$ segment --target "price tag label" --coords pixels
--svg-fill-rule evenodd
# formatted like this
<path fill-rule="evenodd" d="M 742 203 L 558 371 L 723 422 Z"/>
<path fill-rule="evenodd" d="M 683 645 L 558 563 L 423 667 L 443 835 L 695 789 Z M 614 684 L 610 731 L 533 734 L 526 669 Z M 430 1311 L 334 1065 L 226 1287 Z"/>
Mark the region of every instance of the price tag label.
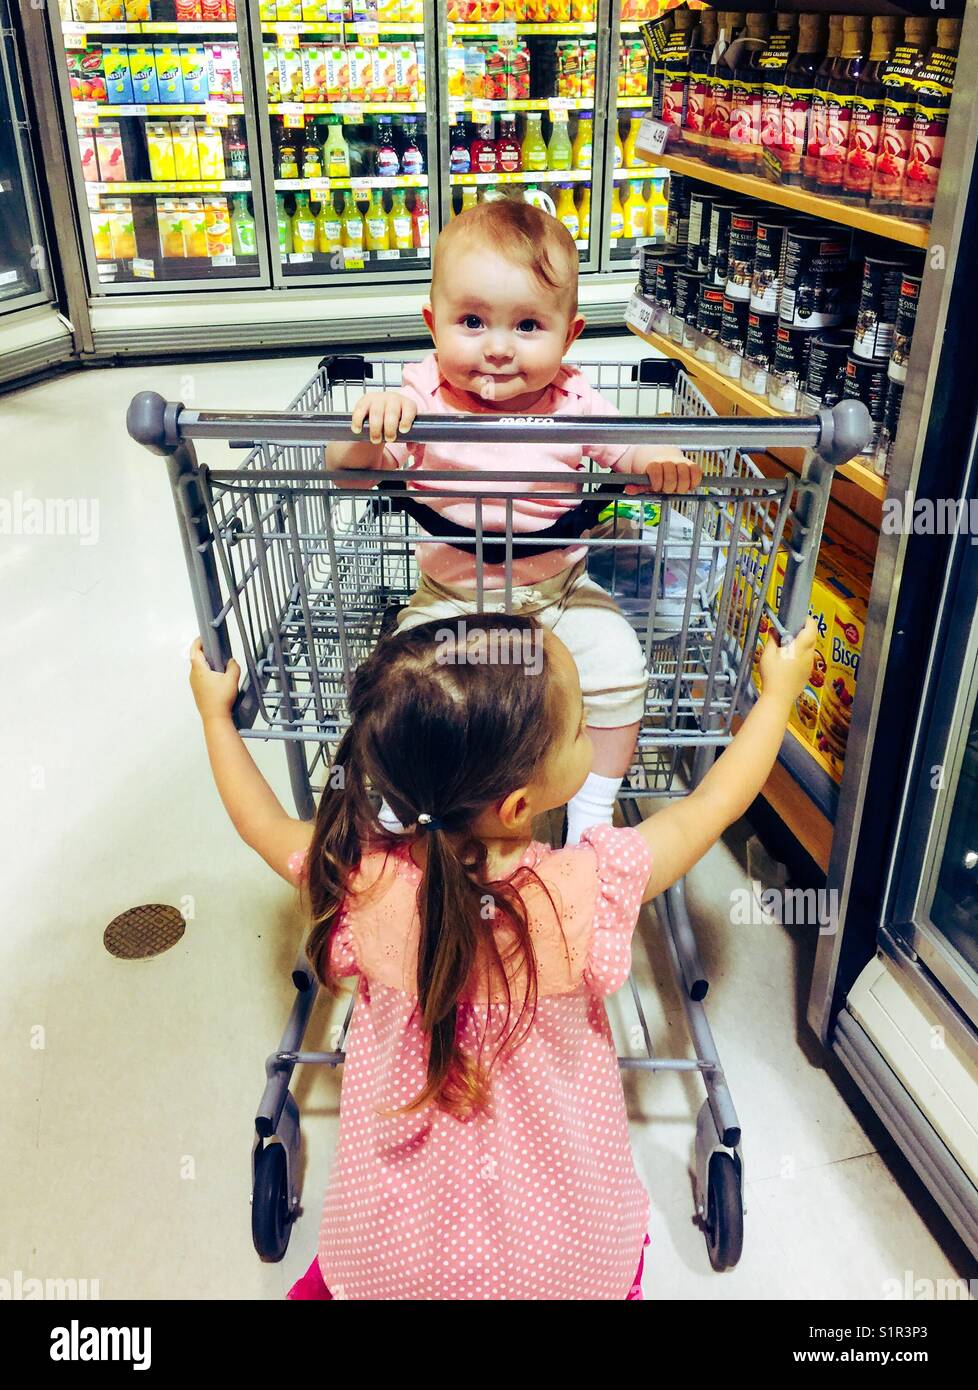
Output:
<path fill-rule="evenodd" d="M 364 193 L 370 193 L 373 186 L 374 180 L 367 178 L 353 178 L 351 181 L 351 187 L 355 192 Z"/>
<path fill-rule="evenodd" d="M 305 120 L 304 115 L 300 113 L 289 112 L 283 114 L 283 124 L 285 128 L 296 129 L 300 129 L 304 128 Z"/>
<path fill-rule="evenodd" d="M 79 130 L 84 129 L 92 129 L 97 127 L 99 123 L 99 116 L 96 114 L 86 114 L 76 115 L 76 125 Z"/>
<path fill-rule="evenodd" d="M 133 258 L 132 267 L 134 276 L 142 278 L 155 278 L 155 263 L 151 260 L 140 258 Z"/>
<path fill-rule="evenodd" d="M 360 269 L 364 268 L 364 261 L 362 252 L 355 248 L 343 248 L 343 258 L 346 269 Z"/>
<path fill-rule="evenodd" d="M 10 270 L 0 273 L 0 285 L 6 285 L 11 284 L 19 280 L 20 276 L 18 270 Z M 388 253 L 379 253 L 382 254 L 390 254 Z M 398 254 L 395 251 L 394 255 Z"/>
<path fill-rule="evenodd" d="M 566 123 L 569 119 L 569 114 L 567 108 L 561 107 L 551 108 L 550 115 L 552 122 L 556 123 L 561 122 Z"/>
<path fill-rule="evenodd" d="M 636 328 L 640 332 L 649 333 L 655 306 L 637 294 L 633 294 L 626 309 L 625 320 L 626 324 Z"/>
<path fill-rule="evenodd" d="M 337 113 L 355 122 L 362 122 L 363 118 L 363 108 L 361 104 L 343 103 L 336 103 L 334 108 Z"/>
<path fill-rule="evenodd" d="M 228 115 L 226 106 L 216 107 L 207 111 L 206 122 L 208 126 L 220 128 L 227 127 L 228 121 Z"/>
<path fill-rule="evenodd" d="M 211 258 L 213 267 L 221 267 L 232 266 L 236 264 L 236 257 L 232 254 L 223 254 Z"/>
<path fill-rule="evenodd" d="M 311 263 L 313 259 L 312 253 L 291 253 L 289 257 L 289 261 L 294 264 L 301 263 Z"/>
<path fill-rule="evenodd" d="M 571 108 L 574 99 L 565 97 L 550 97 L 548 100 L 549 109 L 553 112 L 561 111 L 565 113 Z"/>
<path fill-rule="evenodd" d="M 670 129 L 668 124 L 650 117 L 642 119 L 636 144 L 636 152 L 642 154 L 657 155 L 662 153 L 665 149 Z"/>
<path fill-rule="evenodd" d="M 100 280 L 110 280 L 114 278 L 117 273 L 117 265 L 114 263 L 99 263 L 98 270 Z"/>
<path fill-rule="evenodd" d="M 319 179 L 310 181 L 310 191 L 314 194 L 329 195 L 330 191 L 330 180 Z"/>
<path fill-rule="evenodd" d="M 78 101 L 74 103 L 74 110 L 76 117 L 91 115 L 97 114 L 98 108 L 97 103 L 85 101 Z"/>
<path fill-rule="evenodd" d="M 505 22 L 497 26 L 497 33 L 500 39 L 510 42 L 515 42 L 517 35 L 516 22 Z"/>
<path fill-rule="evenodd" d="M 493 106 L 487 101 L 473 102 L 472 109 L 472 116 L 474 121 L 483 123 L 489 121 L 493 114 Z"/>
<path fill-rule="evenodd" d="M 399 259 L 400 252 L 396 249 L 381 249 L 375 253 L 377 260 L 388 260 Z"/>
<path fill-rule="evenodd" d="M 126 108 L 126 113 L 135 116 L 146 116 L 148 113 L 148 106 L 144 104 L 138 104 L 136 105 L 132 105 Z"/>
<path fill-rule="evenodd" d="M 86 29 L 84 24 L 65 22 L 62 27 L 64 39 L 64 45 L 66 49 L 78 49 L 87 47 L 87 36 Z"/>
<path fill-rule="evenodd" d="M 379 23 L 375 21 L 356 23 L 354 27 L 358 40 L 363 46 L 377 46 L 379 41 Z"/>
<path fill-rule="evenodd" d="M 298 38 L 301 26 L 297 24 L 282 24 L 274 26 L 279 39 L 279 46 L 285 48 L 294 48 L 298 47 Z"/>

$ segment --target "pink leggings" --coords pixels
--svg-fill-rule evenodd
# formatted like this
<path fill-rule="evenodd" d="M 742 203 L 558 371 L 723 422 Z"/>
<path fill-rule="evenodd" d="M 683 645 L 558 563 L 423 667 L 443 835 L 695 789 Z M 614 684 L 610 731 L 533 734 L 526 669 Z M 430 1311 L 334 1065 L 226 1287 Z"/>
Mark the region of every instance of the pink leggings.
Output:
<path fill-rule="evenodd" d="M 333 1296 L 324 1282 L 317 1257 L 306 1272 L 292 1287 L 286 1296 L 290 1300 L 332 1300 Z M 650 1237 L 646 1234 L 633 1284 L 627 1296 L 627 1300 L 643 1301 L 641 1284 L 644 1262 L 644 1246 L 650 1245 Z"/>

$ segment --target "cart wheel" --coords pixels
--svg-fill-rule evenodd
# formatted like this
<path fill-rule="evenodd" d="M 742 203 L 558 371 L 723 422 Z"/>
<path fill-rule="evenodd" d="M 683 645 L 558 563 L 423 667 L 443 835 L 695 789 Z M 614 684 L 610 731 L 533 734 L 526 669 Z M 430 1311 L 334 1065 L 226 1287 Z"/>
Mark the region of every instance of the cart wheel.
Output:
<path fill-rule="evenodd" d="M 713 1268 L 720 1271 L 733 1267 L 740 1259 L 743 1243 L 743 1205 L 739 1174 L 733 1159 L 726 1153 L 714 1153 L 710 1159 L 708 1174 L 707 1239 L 709 1257 Z"/>
<path fill-rule="evenodd" d="M 252 1201 L 252 1227 L 253 1241 L 257 1252 L 262 1259 L 274 1262 L 281 1260 L 287 1249 L 291 1233 L 291 1220 L 289 1212 L 287 1163 L 284 1145 L 275 1142 L 265 1145 L 257 1156 L 256 1171 Z"/>

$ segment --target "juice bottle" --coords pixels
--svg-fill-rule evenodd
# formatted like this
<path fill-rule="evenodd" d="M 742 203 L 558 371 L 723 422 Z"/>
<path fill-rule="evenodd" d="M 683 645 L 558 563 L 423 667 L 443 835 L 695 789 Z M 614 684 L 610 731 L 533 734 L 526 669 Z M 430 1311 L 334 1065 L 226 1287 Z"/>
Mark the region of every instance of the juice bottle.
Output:
<path fill-rule="evenodd" d="M 557 219 L 566 227 L 573 239 L 577 241 L 580 236 L 580 221 L 574 199 L 573 184 L 569 183 L 557 183 L 558 195 L 555 211 Z"/>
<path fill-rule="evenodd" d="M 396 187 L 392 192 L 392 205 L 388 220 L 389 226 L 389 244 L 399 250 L 411 249 L 413 245 L 412 223 L 410 213 L 406 205 L 406 189 Z"/>
<path fill-rule="evenodd" d="M 498 156 L 494 132 L 494 122 L 492 118 L 476 126 L 476 135 L 471 146 L 471 167 L 473 172 L 482 174 L 495 173 L 498 168 Z"/>
<path fill-rule="evenodd" d="M 610 228 L 612 240 L 620 239 L 624 234 L 624 213 L 621 201 L 619 188 L 615 184 L 612 195 L 610 214 Z"/>
<path fill-rule="evenodd" d="M 297 254 L 312 253 L 315 249 L 315 223 L 309 203 L 309 194 L 301 190 L 295 194 L 295 211 L 293 215 L 291 227 L 292 233 L 292 251 Z"/>
<path fill-rule="evenodd" d="M 405 116 L 404 121 L 404 141 L 401 157 L 401 169 L 404 174 L 411 175 L 422 175 L 425 171 L 424 159 L 417 137 L 418 118 L 413 116 Z"/>
<path fill-rule="evenodd" d="M 371 190 L 370 202 L 365 217 L 366 248 L 371 251 L 386 250 L 390 249 L 389 227 L 387 215 L 383 203 L 383 189 L 376 187 Z"/>
<path fill-rule="evenodd" d="M 337 214 L 332 195 L 323 195 L 315 223 L 316 251 L 323 254 L 332 254 L 343 246 L 341 220 Z"/>
<path fill-rule="evenodd" d="M 502 172 L 507 173 L 519 172 L 522 167 L 522 154 L 516 131 L 516 114 L 508 112 L 500 115 L 500 134 L 496 143 L 498 169 Z"/>
<path fill-rule="evenodd" d="M 798 184 L 801 179 L 801 166 L 807 138 L 808 123 L 816 77 L 826 49 L 827 28 L 823 17 L 815 14 L 800 15 L 797 49 L 786 70 L 781 102 L 780 123 L 780 140 L 776 151 L 781 163 L 781 181 L 788 184 Z"/>
<path fill-rule="evenodd" d="M 364 238 L 364 225 L 362 215 L 354 200 L 352 189 L 344 189 L 342 196 L 341 229 L 342 247 L 363 250 Z"/>
<path fill-rule="evenodd" d="M 726 150 L 726 167 L 741 172 L 751 172 L 756 165 L 760 150 L 760 116 L 763 81 L 760 64 L 770 34 L 770 23 L 767 14 L 751 13 L 747 16 L 747 36 L 742 36 L 731 88 L 730 117 L 728 139 Z"/>
<path fill-rule="evenodd" d="M 623 162 L 626 169 L 634 168 L 638 162 L 636 151 L 636 145 L 644 113 L 639 110 L 634 110 L 629 113 L 629 126 L 623 146 Z"/>
<path fill-rule="evenodd" d="M 233 254 L 233 239 L 227 199 L 223 197 L 209 197 L 204 199 L 204 219 L 206 236 L 207 256 L 213 257 Z"/>
<path fill-rule="evenodd" d="M 692 155 L 700 153 L 704 144 L 707 120 L 710 66 L 718 35 L 718 14 L 712 10 L 704 10 L 699 17 L 699 25 L 693 37 L 689 55 L 689 71 L 685 114 L 682 132 L 682 142 Z"/>
<path fill-rule="evenodd" d="M 452 129 L 450 140 L 449 170 L 451 174 L 463 174 L 471 171 L 471 151 L 464 124 L 460 121 Z"/>
<path fill-rule="evenodd" d="M 577 130 L 572 147 L 572 154 L 571 167 L 576 170 L 590 170 L 592 162 L 593 134 L 593 112 L 584 110 L 580 115 Z"/>
<path fill-rule="evenodd" d="M 648 235 L 664 241 L 666 234 L 668 219 L 668 201 L 665 189 L 665 178 L 660 177 L 651 179 L 651 190 L 648 206 Z"/>
<path fill-rule="evenodd" d="M 391 120 L 390 116 L 380 116 L 377 123 L 375 161 L 375 173 L 381 177 L 396 177 L 400 172 L 400 165 L 394 141 Z"/>
<path fill-rule="evenodd" d="M 924 219 L 930 217 L 935 199 L 956 66 L 961 27 L 961 19 L 939 19 L 937 23 L 937 42 L 920 74 L 910 150 L 904 179 L 901 215 Z"/>
<path fill-rule="evenodd" d="M 344 134 L 341 117 L 337 116 L 327 116 L 327 136 L 322 152 L 323 175 L 328 178 L 342 178 L 349 177 L 351 172 L 350 151 Z"/>
<path fill-rule="evenodd" d="M 935 21 L 929 18 L 909 17 L 905 20 L 903 41 L 896 49 L 884 72 L 884 96 L 881 131 L 871 189 L 870 208 L 881 213 L 895 213 L 901 196 L 903 181 L 911 144 L 918 80 L 935 37 Z"/>
<path fill-rule="evenodd" d="M 470 208 L 477 206 L 479 190 L 476 185 L 465 185 L 462 190 L 462 202 L 461 211 L 463 212 Z"/>
<path fill-rule="evenodd" d="M 547 169 L 553 171 L 569 170 L 572 166 L 572 147 L 568 132 L 568 124 L 566 119 L 561 119 L 562 113 L 555 112 L 553 121 L 551 137 L 547 147 Z"/>
<path fill-rule="evenodd" d="M 827 90 L 824 139 L 820 150 L 817 174 L 817 189 L 833 196 L 842 189 L 852 110 L 852 99 L 859 79 L 868 62 L 869 44 L 869 21 L 866 17 L 845 15 L 843 23 L 842 69 L 831 78 Z"/>
<path fill-rule="evenodd" d="M 428 249 L 430 240 L 429 235 L 429 212 L 427 198 L 419 194 L 416 198 L 412 218 L 414 247 Z"/>
<path fill-rule="evenodd" d="M 801 183 L 807 189 L 817 189 L 818 164 L 824 140 L 829 84 L 844 65 L 841 56 L 844 15 L 829 15 L 828 48 L 815 76 L 806 126 L 805 148 L 801 160 Z"/>
<path fill-rule="evenodd" d="M 276 196 L 276 221 L 279 253 L 284 257 L 289 253 L 291 233 L 290 222 L 285 206 L 285 195 L 279 192 Z"/>
<path fill-rule="evenodd" d="M 891 16 L 873 17 L 869 61 L 859 78 L 852 96 L 848 140 L 844 158 L 842 196 L 863 202 L 868 201 L 882 128 L 882 114 L 884 99 L 884 70 L 890 59 L 900 20 Z"/>
<path fill-rule="evenodd" d="M 590 185 L 584 184 L 581 191 L 581 199 L 578 210 L 580 222 L 580 240 L 588 241 L 590 237 L 590 213 L 591 191 Z"/>
<path fill-rule="evenodd" d="M 776 17 L 776 30 L 771 36 L 759 63 L 762 82 L 760 112 L 759 150 L 756 162 L 758 171 L 762 168 L 764 151 L 769 151 L 778 158 L 782 138 L 781 113 L 787 70 L 794 55 L 796 43 L 797 15 L 779 13 Z"/>
<path fill-rule="evenodd" d="M 294 139 L 289 135 L 285 135 L 279 147 L 278 170 L 278 177 L 282 179 L 299 179 L 298 155 Z"/>
<path fill-rule="evenodd" d="M 228 131 L 227 158 L 230 180 L 246 180 L 249 174 L 247 142 L 245 137 L 242 118 L 236 116 L 230 120 Z"/>
<path fill-rule="evenodd" d="M 643 185 L 641 180 L 628 180 L 627 197 L 621 206 L 623 218 L 623 235 L 628 238 L 645 237 L 648 223 L 648 212 L 646 202 L 643 196 Z"/>
<path fill-rule="evenodd" d="M 542 112 L 526 112 L 526 127 L 521 149 L 523 170 L 531 172 L 541 172 L 547 169 L 547 146 L 542 133 Z"/>
<path fill-rule="evenodd" d="M 614 161 L 614 168 L 619 169 L 625 167 L 625 162 L 624 147 L 621 136 L 620 128 L 616 121 L 615 132 Z"/>
<path fill-rule="evenodd" d="M 316 138 L 316 133 L 312 122 L 307 121 L 301 154 L 301 178 L 306 179 L 321 179 L 323 175 L 323 164 L 321 150 Z"/>
<path fill-rule="evenodd" d="M 257 254 L 255 221 L 248 207 L 248 196 L 244 193 L 237 193 L 232 196 L 231 232 L 233 253 L 238 256 L 251 256 Z"/>

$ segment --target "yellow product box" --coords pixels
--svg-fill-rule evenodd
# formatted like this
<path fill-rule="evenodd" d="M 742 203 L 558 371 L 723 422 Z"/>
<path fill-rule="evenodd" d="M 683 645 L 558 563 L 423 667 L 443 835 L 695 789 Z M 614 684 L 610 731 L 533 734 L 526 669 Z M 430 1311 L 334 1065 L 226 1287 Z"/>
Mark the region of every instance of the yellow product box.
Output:
<path fill-rule="evenodd" d="M 327 22 L 330 8 L 326 0 L 302 0 L 301 7 L 301 17 L 304 22 Z"/>
<path fill-rule="evenodd" d="M 172 132 L 174 159 L 177 181 L 196 181 L 202 178 L 198 148 L 197 129 L 192 118 L 185 118 L 172 125 Z"/>
<path fill-rule="evenodd" d="M 816 575 L 809 605 L 809 615 L 815 619 L 817 627 L 815 656 L 811 674 L 804 690 L 792 707 L 789 718 L 789 723 L 805 741 L 815 744 L 817 720 L 825 692 L 829 651 L 834 614 L 834 597 L 831 589 L 824 579 Z"/>
<path fill-rule="evenodd" d="M 90 210 L 90 216 L 95 256 L 98 261 L 107 261 L 113 259 L 111 220 L 109 212 L 103 209 Z"/>
<path fill-rule="evenodd" d="M 154 46 L 154 54 L 160 103 L 183 103 L 184 99 L 182 58 L 178 47 L 162 44 Z"/>
<path fill-rule="evenodd" d="M 349 100 L 353 102 L 363 102 L 368 100 L 373 77 L 373 50 L 359 45 L 347 49 L 348 61 Z"/>
<path fill-rule="evenodd" d="M 98 0 L 97 8 L 98 12 L 98 22 L 103 23 L 123 23 L 125 19 L 123 0 Z"/>
<path fill-rule="evenodd" d="M 106 201 L 103 205 L 109 216 L 110 231 L 113 257 L 117 259 L 134 259 L 137 254 L 131 199 L 127 198 L 117 198 Z"/>
<path fill-rule="evenodd" d="M 263 61 L 266 92 L 269 103 L 278 104 L 281 100 L 279 48 L 266 45 L 263 48 Z"/>
<path fill-rule="evenodd" d="M 325 53 L 322 48 L 310 45 L 303 45 L 301 49 L 303 101 L 313 103 L 328 101 L 327 92 L 326 63 Z"/>
<path fill-rule="evenodd" d="M 151 10 L 151 0 L 124 0 L 125 22 L 147 22 L 152 19 Z"/>
<path fill-rule="evenodd" d="M 330 102 L 348 102 L 350 98 L 350 67 L 348 50 L 342 45 L 335 45 L 325 50 L 325 72 L 326 100 Z"/>
<path fill-rule="evenodd" d="M 446 53 L 448 76 L 448 91 L 449 97 L 463 99 L 466 93 L 465 62 L 465 50 L 457 48 L 448 48 Z"/>
<path fill-rule="evenodd" d="M 202 198 L 186 198 L 178 200 L 184 219 L 184 238 L 187 258 L 207 258 L 207 244 L 206 223 Z"/>
<path fill-rule="evenodd" d="M 302 21 L 302 8 L 300 0 L 276 0 L 276 17 L 277 21 L 291 22 Z"/>
<path fill-rule="evenodd" d="M 201 180 L 222 180 L 226 178 L 222 134 L 220 128 L 198 123 L 196 127 L 197 145 Z"/>
<path fill-rule="evenodd" d="M 836 779 L 841 779 L 865 633 L 867 606 L 865 600 L 840 578 L 833 576 L 824 581 L 834 608 L 827 649 L 827 666 L 824 689 L 817 719 L 816 746 L 827 760 Z"/>
<path fill-rule="evenodd" d="M 274 22 L 277 18 L 277 9 L 275 0 L 259 0 L 259 20 L 263 22 Z"/>
<path fill-rule="evenodd" d="M 466 98 L 479 99 L 484 98 L 486 82 L 486 55 L 483 49 L 476 47 L 467 47 L 464 51 L 464 76 L 465 94 Z"/>
<path fill-rule="evenodd" d="M 178 200 L 159 199 L 157 203 L 157 220 L 161 255 L 162 259 L 184 258 L 186 254 L 185 235 L 184 231 L 185 215 Z"/>
<path fill-rule="evenodd" d="M 395 84 L 395 69 L 394 50 L 388 46 L 379 46 L 372 50 L 372 68 L 370 100 L 374 102 L 386 102 L 394 100 Z"/>
<path fill-rule="evenodd" d="M 299 49 L 278 49 L 280 101 L 294 103 L 303 101 L 303 88 L 302 57 Z"/>
<path fill-rule="evenodd" d="M 405 17 L 402 12 L 402 5 L 401 0 L 379 0 L 377 11 L 377 19 L 381 22 L 404 22 Z"/>
<path fill-rule="evenodd" d="M 394 99 L 398 101 L 419 101 L 417 50 L 414 44 L 397 45 L 393 50 L 395 67 L 394 92 Z"/>
<path fill-rule="evenodd" d="M 176 179 L 175 157 L 171 126 L 168 122 L 148 122 L 145 128 L 151 179 L 155 182 L 170 182 Z"/>
<path fill-rule="evenodd" d="M 230 255 L 233 251 L 231 227 L 227 199 L 223 197 L 209 197 L 204 199 L 204 209 L 207 245 L 207 255 L 211 257 Z"/>
<path fill-rule="evenodd" d="M 181 60 L 184 94 L 184 100 L 187 104 L 202 103 L 206 101 L 209 93 L 205 50 L 202 45 L 196 44 L 181 45 Z"/>
<path fill-rule="evenodd" d="M 402 22 L 419 23 L 423 22 L 423 0 L 401 0 L 401 13 L 400 17 Z"/>

